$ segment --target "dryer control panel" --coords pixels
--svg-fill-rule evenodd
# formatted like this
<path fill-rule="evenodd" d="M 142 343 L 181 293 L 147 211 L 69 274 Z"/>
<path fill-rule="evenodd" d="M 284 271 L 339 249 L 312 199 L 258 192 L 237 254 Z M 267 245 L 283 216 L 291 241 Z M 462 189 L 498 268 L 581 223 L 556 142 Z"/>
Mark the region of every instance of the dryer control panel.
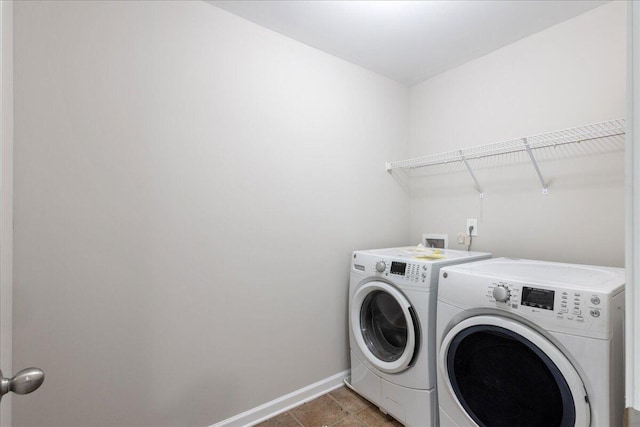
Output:
<path fill-rule="evenodd" d="M 624 269 L 506 258 L 497 258 L 480 262 L 444 268 L 439 275 L 438 304 L 445 303 L 464 310 L 491 311 L 498 310 L 508 312 L 511 316 L 524 318 L 546 330 L 569 333 L 598 338 L 609 338 L 612 322 L 617 319 L 624 305 L 620 303 L 624 290 L 625 276 Z"/>
<path fill-rule="evenodd" d="M 546 318 L 547 328 L 554 324 L 560 327 L 597 330 L 599 326 L 605 327 L 607 315 L 606 310 L 609 296 L 603 293 L 574 290 L 563 288 L 553 288 L 549 286 L 506 281 L 492 281 L 485 286 L 484 297 L 486 302 L 485 306 L 491 306 L 513 312 L 539 322 L 539 318 Z"/>
<path fill-rule="evenodd" d="M 607 297 L 593 292 L 562 290 L 541 287 L 536 285 L 516 284 L 505 282 L 493 282 L 487 289 L 485 296 L 489 302 L 495 303 L 497 307 L 508 309 L 527 309 L 533 313 L 553 313 L 557 319 L 580 322 L 585 322 L 585 316 L 596 318 L 601 317 L 603 308 L 602 300 Z"/>

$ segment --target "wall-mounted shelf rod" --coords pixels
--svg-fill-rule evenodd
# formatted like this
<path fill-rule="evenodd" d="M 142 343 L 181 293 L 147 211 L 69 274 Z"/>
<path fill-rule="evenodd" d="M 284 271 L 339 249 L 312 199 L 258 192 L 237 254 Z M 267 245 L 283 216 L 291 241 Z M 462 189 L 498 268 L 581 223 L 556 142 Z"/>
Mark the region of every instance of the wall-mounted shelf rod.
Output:
<path fill-rule="evenodd" d="M 482 197 L 484 194 L 473 172 L 469 161 L 486 157 L 526 151 L 533 164 L 534 168 L 543 187 L 543 194 L 547 194 L 548 187 L 533 153 L 534 150 L 549 147 L 555 147 L 621 135 L 625 135 L 625 119 L 621 118 L 562 130 L 495 143 L 462 149 L 409 159 L 386 163 L 386 170 L 390 173 L 396 170 L 410 170 L 456 162 L 463 162 Z"/>

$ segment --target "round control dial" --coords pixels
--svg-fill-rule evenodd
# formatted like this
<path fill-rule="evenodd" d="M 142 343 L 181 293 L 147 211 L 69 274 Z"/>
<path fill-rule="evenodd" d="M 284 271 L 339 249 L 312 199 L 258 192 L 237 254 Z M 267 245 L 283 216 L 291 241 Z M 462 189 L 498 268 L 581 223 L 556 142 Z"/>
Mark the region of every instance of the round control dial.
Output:
<path fill-rule="evenodd" d="M 376 271 L 381 273 L 385 271 L 386 269 L 386 263 L 383 261 L 378 261 L 375 266 L 376 270 Z"/>
<path fill-rule="evenodd" d="M 497 285 L 493 290 L 493 296 L 497 302 L 505 302 L 509 300 L 510 296 L 510 292 L 508 288 L 506 286 L 502 285 Z"/>

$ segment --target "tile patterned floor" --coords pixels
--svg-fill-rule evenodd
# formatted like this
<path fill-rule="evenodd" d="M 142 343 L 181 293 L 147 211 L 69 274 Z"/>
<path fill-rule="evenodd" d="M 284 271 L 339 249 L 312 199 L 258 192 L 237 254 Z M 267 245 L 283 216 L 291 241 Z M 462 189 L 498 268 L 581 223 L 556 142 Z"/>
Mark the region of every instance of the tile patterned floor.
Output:
<path fill-rule="evenodd" d="M 314 400 L 299 406 L 257 425 L 256 427 L 403 427 L 400 423 L 382 413 L 377 407 L 346 387 L 342 386 Z"/>

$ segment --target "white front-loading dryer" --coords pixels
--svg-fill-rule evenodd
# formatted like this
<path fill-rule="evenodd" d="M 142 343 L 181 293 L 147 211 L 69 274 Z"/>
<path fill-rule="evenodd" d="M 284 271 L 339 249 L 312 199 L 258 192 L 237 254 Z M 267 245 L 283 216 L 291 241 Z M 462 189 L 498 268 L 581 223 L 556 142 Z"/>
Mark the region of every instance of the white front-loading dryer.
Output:
<path fill-rule="evenodd" d="M 502 258 L 498 258 L 441 269 L 437 302 L 437 338 L 438 348 L 437 371 L 440 426 L 445 427 L 479 426 L 496 427 L 621 427 L 623 410 L 623 355 L 624 269 Z"/>
<path fill-rule="evenodd" d="M 407 426 L 416 427 L 436 426 L 437 416 L 436 379 L 435 372 L 435 316 L 437 281 L 439 269 L 443 266 L 489 258 L 491 254 L 450 250 L 418 250 L 415 246 L 377 250 L 355 251 L 352 258 L 349 293 L 349 326 L 351 365 L 351 387 L 386 412 Z"/>

